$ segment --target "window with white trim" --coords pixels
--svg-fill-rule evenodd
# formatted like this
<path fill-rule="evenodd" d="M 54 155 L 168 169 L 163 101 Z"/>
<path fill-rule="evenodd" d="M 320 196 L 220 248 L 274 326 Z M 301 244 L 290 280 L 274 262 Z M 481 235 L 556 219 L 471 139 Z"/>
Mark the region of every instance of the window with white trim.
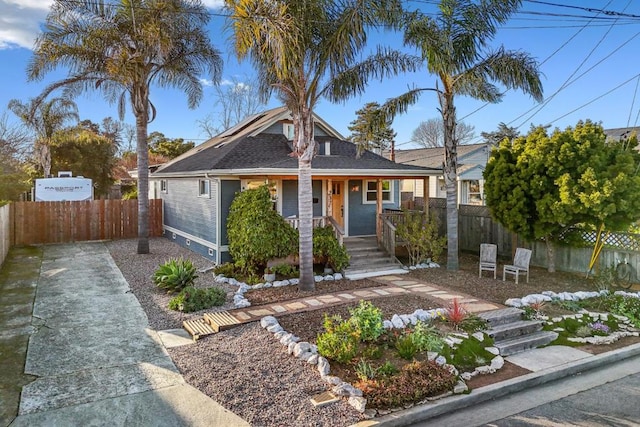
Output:
<path fill-rule="evenodd" d="M 210 198 L 210 180 L 206 179 L 200 179 L 199 182 L 199 197 L 208 198 Z"/>
<path fill-rule="evenodd" d="M 162 193 L 167 193 L 168 191 L 167 181 L 166 179 L 162 179 L 161 181 L 160 179 L 160 189 Z"/>
<path fill-rule="evenodd" d="M 371 204 L 376 203 L 377 197 L 377 180 L 372 180 L 370 181 L 364 181 L 363 202 L 365 204 Z M 381 180 L 382 188 L 382 199 L 383 203 L 393 203 L 393 188 L 391 180 Z"/>

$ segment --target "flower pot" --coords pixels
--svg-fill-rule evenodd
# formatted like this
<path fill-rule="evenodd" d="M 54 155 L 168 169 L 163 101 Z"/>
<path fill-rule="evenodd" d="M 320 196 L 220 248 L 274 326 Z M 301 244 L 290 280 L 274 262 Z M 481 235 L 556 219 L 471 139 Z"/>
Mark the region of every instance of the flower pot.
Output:
<path fill-rule="evenodd" d="M 276 277 L 276 274 L 274 273 L 265 273 L 264 276 L 264 280 L 267 282 L 271 282 L 275 281 Z"/>

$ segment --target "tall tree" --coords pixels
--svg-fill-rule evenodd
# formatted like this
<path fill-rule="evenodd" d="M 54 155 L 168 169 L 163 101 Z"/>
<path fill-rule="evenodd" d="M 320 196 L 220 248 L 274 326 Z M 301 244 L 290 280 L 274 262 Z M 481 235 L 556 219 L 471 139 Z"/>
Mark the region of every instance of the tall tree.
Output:
<path fill-rule="evenodd" d="M 507 126 L 504 122 L 500 122 L 496 131 L 490 132 L 481 132 L 481 135 L 484 139 L 486 143 L 496 146 L 505 139 L 512 140 L 520 136 L 519 132 L 516 128 Z"/>
<path fill-rule="evenodd" d="M 172 159 L 186 152 L 195 146 L 195 143 L 191 141 L 185 142 L 183 138 L 167 138 L 162 132 L 154 131 L 148 136 L 149 152 L 170 159 Z"/>
<path fill-rule="evenodd" d="M 359 157 L 366 150 L 376 150 L 379 154 L 384 150 L 391 148 L 391 159 L 394 160 L 395 142 L 395 138 L 397 134 L 391 127 L 392 120 L 380 120 L 376 117 L 380 114 L 379 110 L 380 106 L 377 102 L 370 102 L 356 112 L 357 118 L 351 122 L 348 128 L 352 133 L 348 139 L 357 145 L 357 156 Z"/>
<path fill-rule="evenodd" d="M 425 121 L 421 122 L 412 134 L 411 141 L 426 148 L 444 147 L 444 127 L 441 119 L 432 118 Z M 475 127 L 460 121 L 456 123 L 455 132 L 455 138 L 458 142 L 458 144 L 465 144 L 474 138 Z"/>
<path fill-rule="evenodd" d="M 446 189 L 447 219 L 447 269 L 458 270 L 458 217 L 457 194 L 457 166 L 456 111 L 454 101 L 457 95 L 468 96 L 486 102 L 496 103 L 502 99 L 503 93 L 494 83 L 500 83 L 508 89 L 520 89 L 537 100 L 542 100 L 542 90 L 537 63 L 529 54 L 519 51 L 509 51 L 501 47 L 493 50 L 489 44 L 496 34 L 499 25 L 505 23 L 512 14 L 516 12 L 521 4 L 522 0 L 440 0 L 438 15 L 432 16 L 417 12 L 411 15 L 404 32 L 404 44 L 418 50 L 429 74 L 428 79 L 437 78 L 435 87 L 417 87 L 385 103 L 382 108 L 388 116 L 406 112 L 409 107 L 416 102 L 424 91 L 436 92 L 444 126 L 444 145 L 445 149 L 444 172 Z"/>
<path fill-rule="evenodd" d="M 231 14 L 231 23 L 235 38 L 235 49 L 241 59 L 250 58 L 258 71 L 261 92 L 267 100 L 273 90 L 291 111 L 294 127 L 293 154 L 298 160 L 298 195 L 300 274 L 300 290 L 314 289 L 312 242 L 312 193 L 311 162 L 315 152 L 313 112 L 318 102 L 323 96 L 332 101 L 342 100 L 355 94 L 362 93 L 370 77 L 382 77 L 415 68 L 420 62 L 401 53 L 380 49 L 372 56 L 358 63 L 367 42 L 366 28 L 382 21 L 393 24 L 393 20 L 401 10 L 401 0 L 364 0 L 353 2 L 334 0 L 225 0 Z"/>
<path fill-rule="evenodd" d="M 207 115 L 204 119 L 198 120 L 198 124 L 207 136 L 211 138 L 235 125 L 247 117 L 257 113 L 265 103 L 261 100 L 258 82 L 251 79 L 240 80 L 235 76 L 231 80 L 216 87 L 215 92 L 216 100 L 214 106 L 218 108 L 218 112 Z"/>
<path fill-rule="evenodd" d="M 606 136 L 601 126 L 586 120 L 562 131 L 557 129 L 549 136 L 544 126 L 532 129 L 526 137 L 519 137 L 512 141 L 505 139 L 492 153 L 484 173 L 486 202 L 494 218 L 508 229 L 529 240 L 543 239 L 547 247 L 548 270 L 555 271 L 554 243 L 559 241 L 565 231 L 577 225 L 594 229 L 604 224 L 607 230 L 626 230 L 630 224 L 640 219 L 640 155 L 636 150 L 637 140 L 634 136 L 629 142 L 606 142 Z"/>
<path fill-rule="evenodd" d="M 117 146 L 108 137 L 81 126 L 77 126 L 56 132 L 51 140 L 51 151 L 53 155 L 52 168 L 53 172 L 64 171 L 72 171 L 74 175 L 92 179 L 96 196 L 106 195 L 114 181 L 112 171 L 116 163 Z"/>
<path fill-rule="evenodd" d="M 9 201 L 18 200 L 19 196 L 31 187 L 31 180 L 29 174 L 27 173 L 24 161 L 29 150 L 27 148 L 29 136 L 23 127 L 9 124 L 7 114 L 3 113 L 0 117 L 0 206 Z"/>
<path fill-rule="evenodd" d="M 13 98 L 8 104 L 8 108 L 21 119 L 26 126 L 35 133 L 34 149 L 33 152 L 37 163 L 42 169 L 44 178 L 51 176 L 51 141 L 54 133 L 62 129 L 69 120 L 78 120 L 77 105 L 71 100 L 64 98 L 57 97 L 46 101 L 44 100 L 32 99 L 25 103 Z"/>
<path fill-rule="evenodd" d="M 186 93 L 189 107 L 194 108 L 202 98 L 201 74 L 206 74 L 216 83 L 219 78 L 222 64 L 219 53 L 212 45 L 206 31 L 210 16 L 200 0 L 119 0 L 114 3 L 103 0 L 55 0 L 45 23 L 45 30 L 36 41 L 34 55 L 28 67 L 29 79 L 41 79 L 48 72 L 63 66 L 68 70 L 68 77 L 49 85 L 42 96 L 64 86 L 66 95 L 74 96 L 88 89 L 100 89 L 109 102 L 117 102 L 120 120 L 124 115 L 128 96 L 136 124 L 138 183 L 138 253 L 149 253 L 149 225 L 147 124 L 155 118 L 156 110 L 150 100 L 151 86 L 175 87 Z"/>

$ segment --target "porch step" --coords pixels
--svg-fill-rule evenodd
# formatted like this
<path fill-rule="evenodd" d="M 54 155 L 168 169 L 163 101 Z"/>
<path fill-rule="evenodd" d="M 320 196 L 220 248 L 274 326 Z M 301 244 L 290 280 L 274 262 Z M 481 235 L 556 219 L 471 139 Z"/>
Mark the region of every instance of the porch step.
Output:
<path fill-rule="evenodd" d="M 487 321 L 492 328 L 496 326 L 519 321 L 522 320 L 523 310 L 516 308 L 511 307 L 502 309 L 493 310 L 477 314 L 479 317 Z"/>
<path fill-rule="evenodd" d="M 542 329 L 542 324 L 537 321 L 532 321 L 523 320 L 519 321 L 498 325 L 487 331 L 487 334 L 496 341 L 503 341 L 514 338 L 532 334 Z"/>
<path fill-rule="evenodd" d="M 545 345 L 553 341 L 558 337 L 558 333 L 549 331 L 538 331 L 538 332 L 494 343 L 495 347 L 499 350 L 501 356 L 507 356 Z"/>

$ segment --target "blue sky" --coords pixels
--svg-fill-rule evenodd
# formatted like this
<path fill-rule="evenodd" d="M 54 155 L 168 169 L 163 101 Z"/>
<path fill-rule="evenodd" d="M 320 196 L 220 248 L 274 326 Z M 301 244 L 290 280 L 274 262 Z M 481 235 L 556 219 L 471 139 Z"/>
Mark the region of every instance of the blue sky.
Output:
<path fill-rule="evenodd" d="M 640 125 L 640 67 L 637 60 L 640 49 L 640 2 L 631 0 L 543 0 L 523 2 L 523 8 L 500 31 L 493 45 L 528 52 L 541 63 L 545 102 L 539 104 L 519 92 L 508 92 L 501 103 L 488 105 L 468 98 L 458 97 L 456 101 L 458 118 L 474 126 L 478 143 L 480 132 L 495 130 L 501 121 L 526 133 L 530 125 L 547 124 L 562 128 L 575 125 L 578 120 L 590 119 L 602 123 L 605 128 L 612 128 Z M 0 0 L 0 79 L 3 83 L 0 93 L 0 115 L 11 98 L 25 101 L 37 95 L 46 84 L 63 76 L 63 72 L 50 74 L 41 82 L 26 82 L 25 69 L 32 54 L 31 47 L 52 2 L 48 0 Z M 151 97 L 158 110 L 157 119 L 149 125 L 149 131 L 159 131 L 170 137 L 201 142 L 206 138 L 196 121 L 215 112 L 214 88 L 205 86 L 205 97 L 197 109 L 189 111 L 185 95 L 177 91 L 152 88 Z M 369 101 L 382 102 L 401 93 L 411 86 L 433 87 L 437 79 L 424 71 L 370 84 L 365 95 L 351 99 L 343 104 L 332 104 L 324 99 L 315 111 L 345 136 L 349 135 L 348 126 L 356 117 L 356 111 Z M 229 35 L 224 32 L 224 18 L 213 15 L 209 28 L 212 42 L 223 54 L 224 65 L 223 82 L 240 81 L 253 75 L 250 62 L 239 64 L 235 57 Z M 396 141 L 398 148 L 414 148 L 409 142 L 412 132 L 421 121 L 438 117 L 437 100 L 433 92 L 425 92 L 418 103 L 406 114 L 395 119 L 393 126 L 398 135 Z M 116 106 L 107 104 L 96 91 L 76 99 L 81 119 L 90 119 L 98 123 L 106 116 L 117 117 Z M 409 9 L 420 8 L 425 11 L 435 11 L 434 0 L 407 0 Z M 401 37 L 391 34 L 376 34 L 375 42 L 400 47 Z M 219 8 L 222 0 L 209 0 L 204 2 L 214 14 L 224 12 Z M 128 112 L 125 122 L 133 123 L 133 116 Z M 279 103 L 274 99 L 265 108 L 275 107 Z M 9 120 L 16 120 L 10 112 Z"/>

